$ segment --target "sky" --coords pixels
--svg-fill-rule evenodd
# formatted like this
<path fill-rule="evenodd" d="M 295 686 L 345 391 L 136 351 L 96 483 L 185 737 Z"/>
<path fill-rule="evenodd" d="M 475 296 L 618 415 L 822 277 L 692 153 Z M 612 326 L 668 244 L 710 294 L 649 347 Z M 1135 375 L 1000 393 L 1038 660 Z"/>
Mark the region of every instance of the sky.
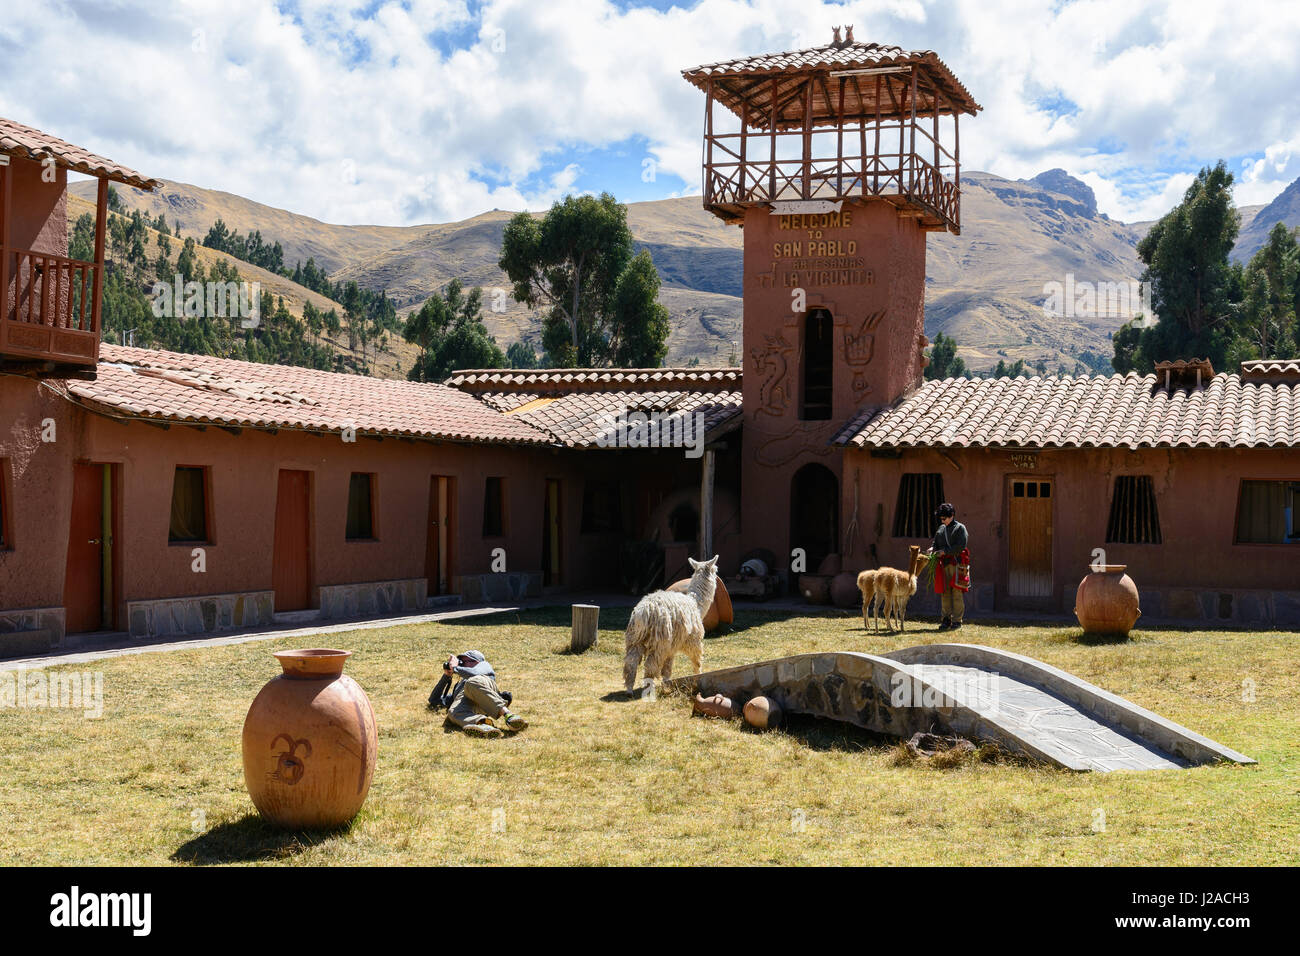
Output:
<path fill-rule="evenodd" d="M 494 208 L 540 210 L 568 193 L 607 190 L 625 202 L 699 194 L 704 95 L 681 77 L 682 69 L 740 56 L 822 45 L 835 25 L 854 24 L 856 39 L 936 51 L 984 108 L 961 124 L 961 166 L 1021 179 L 1058 166 L 1092 186 L 1101 211 L 1124 222 L 1157 218 L 1175 204 L 1201 167 L 1223 158 L 1237 178 L 1237 203 L 1267 203 L 1300 173 L 1300 2 L 1122 0 L 929 2 L 914 0 L 831 3 L 814 0 L 710 0 L 640 3 L 603 0 L 367 0 L 358 3 L 292 0 L 6 0 L 0 27 L 0 115 L 44 130 L 157 178 L 219 189 L 329 222 L 401 225 L 460 220 Z"/>

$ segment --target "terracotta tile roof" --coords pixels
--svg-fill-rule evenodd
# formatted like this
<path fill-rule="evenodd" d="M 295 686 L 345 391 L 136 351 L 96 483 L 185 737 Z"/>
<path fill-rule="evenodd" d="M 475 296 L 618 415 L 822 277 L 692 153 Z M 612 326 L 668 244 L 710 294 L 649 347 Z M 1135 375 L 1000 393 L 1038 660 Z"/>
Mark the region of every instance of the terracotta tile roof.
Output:
<path fill-rule="evenodd" d="M 519 419 L 505 416 L 463 392 L 443 385 L 418 383 L 103 344 L 95 381 L 69 381 L 66 388 L 73 398 L 99 410 L 135 418 L 237 427 L 339 431 L 352 425 L 359 435 L 401 436 L 469 442 L 494 442 L 554 445 L 550 436 Z"/>
<path fill-rule="evenodd" d="M 1300 383 L 1300 358 L 1291 359 L 1266 359 L 1240 362 L 1241 374 L 1243 381 L 1285 381 L 1293 384 Z"/>
<path fill-rule="evenodd" d="M 642 390 L 658 386 L 676 389 L 704 389 L 715 390 L 727 387 L 739 389 L 741 380 L 741 369 L 737 367 L 684 367 L 644 369 L 598 369 L 588 368 L 509 370 L 492 369 L 458 370 L 448 379 L 448 385 L 475 393 L 519 391 L 539 394 L 566 394 L 577 391 L 597 391 Z"/>
<path fill-rule="evenodd" d="M 710 440 L 741 426 L 742 396 L 738 387 L 733 390 L 706 391 L 624 390 L 580 390 L 561 395 L 546 395 L 518 392 L 489 392 L 478 395 L 482 401 L 513 419 L 523 421 L 550 434 L 558 443 L 571 448 L 612 447 L 600 444 L 601 437 L 623 414 L 659 412 L 660 417 L 703 414 L 704 438 Z"/>
<path fill-rule="evenodd" d="M 940 112 L 960 111 L 973 114 L 982 109 L 966 88 L 933 50 L 907 51 L 895 46 L 857 41 L 841 42 L 804 49 L 739 58 L 702 65 L 681 72 L 687 80 L 702 90 L 712 77 L 715 98 L 738 115 L 741 102 L 748 103 L 752 112 L 749 123 L 756 128 L 767 129 L 771 95 L 770 84 L 727 82 L 729 78 L 847 70 L 876 69 L 897 66 L 921 65 L 942 91 L 947 102 L 940 102 Z M 858 105 L 855 86 L 845 104 L 845 115 L 875 114 L 875 101 Z M 802 124 L 803 106 L 796 102 L 793 113 L 782 114 L 777 123 L 779 128 Z M 919 89 L 917 100 L 918 114 L 934 109 L 932 95 Z M 888 115 L 895 110 L 882 96 L 882 115 Z M 814 106 L 814 125 L 818 125 L 824 106 Z M 792 87 L 778 85 L 778 100 L 783 99 Z"/>
<path fill-rule="evenodd" d="M 577 448 L 600 448 L 599 437 L 621 413 L 658 411 L 662 415 L 703 413 L 706 437 L 711 439 L 741 425 L 741 368 L 693 368 L 611 369 L 459 370 L 447 382 L 473 394 L 490 407 L 547 432 L 562 446 Z"/>
<path fill-rule="evenodd" d="M 146 178 L 140 173 L 31 127 L 0 117 L 0 152 L 38 161 L 52 155 L 58 165 L 79 172 L 116 181 L 148 191 L 161 187 L 163 182 Z"/>
<path fill-rule="evenodd" d="M 1062 378 L 951 379 L 926 382 L 890 408 L 866 410 L 836 436 L 836 444 L 870 447 L 1300 447 L 1300 384 L 1252 383 L 1235 374 L 1218 374 L 1202 389 L 1177 389 L 1170 392 L 1158 386 L 1156 375 Z"/>

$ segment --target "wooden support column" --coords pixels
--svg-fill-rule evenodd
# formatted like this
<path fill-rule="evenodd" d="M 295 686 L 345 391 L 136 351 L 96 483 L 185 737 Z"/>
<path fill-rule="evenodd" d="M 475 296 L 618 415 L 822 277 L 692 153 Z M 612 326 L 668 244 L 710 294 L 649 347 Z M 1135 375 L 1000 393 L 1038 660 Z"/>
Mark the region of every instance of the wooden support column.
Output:
<path fill-rule="evenodd" d="M 705 116 L 705 139 L 703 149 L 704 182 L 703 187 L 705 202 L 710 202 L 713 198 L 712 192 L 713 172 L 712 164 L 713 152 L 712 123 L 712 77 L 706 79 Z"/>
<path fill-rule="evenodd" d="M 713 554 L 714 498 L 714 490 L 716 467 L 716 450 L 706 447 L 702 459 L 699 540 L 699 561 L 708 560 Z"/>
<path fill-rule="evenodd" d="M 771 106 L 769 126 L 770 134 L 769 181 L 768 201 L 774 201 L 776 197 L 777 153 L 777 146 L 778 96 L 779 82 L 775 75 L 772 80 L 771 97 Z"/>
<path fill-rule="evenodd" d="M 910 107 L 911 118 L 910 125 L 910 144 L 908 161 L 909 165 L 913 164 L 916 153 L 916 110 L 917 88 L 917 68 L 913 66 L 911 73 L 910 96 L 911 100 Z M 909 193 L 913 192 L 914 180 L 914 175 L 909 175 Z"/>
<path fill-rule="evenodd" d="M 9 257 L 10 231 L 10 222 L 12 218 L 12 174 L 7 155 L 4 155 L 4 162 L 0 167 L 0 324 L 8 320 Z M 4 343 L 5 329 L 0 325 L 0 344 Z"/>
<path fill-rule="evenodd" d="M 806 87 L 804 118 L 804 126 L 802 140 L 802 184 L 801 195 L 803 199 L 811 199 L 811 152 L 813 79 L 809 77 Z"/>
<path fill-rule="evenodd" d="M 108 179 L 100 176 L 98 184 L 94 252 L 95 268 L 92 295 L 92 330 L 98 338 L 102 338 L 101 317 L 102 302 L 101 297 L 103 283 L 104 257 L 108 195 Z M 98 356 L 98 342 L 96 342 L 96 359 Z"/>
<path fill-rule="evenodd" d="M 844 164 L 844 107 L 846 83 L 846 78 L 842 76 L 839 79 L 839 85 L 837 111 L 837 182 L 836 199 L 843 198 L 844 194 L 843 184 Z"/>

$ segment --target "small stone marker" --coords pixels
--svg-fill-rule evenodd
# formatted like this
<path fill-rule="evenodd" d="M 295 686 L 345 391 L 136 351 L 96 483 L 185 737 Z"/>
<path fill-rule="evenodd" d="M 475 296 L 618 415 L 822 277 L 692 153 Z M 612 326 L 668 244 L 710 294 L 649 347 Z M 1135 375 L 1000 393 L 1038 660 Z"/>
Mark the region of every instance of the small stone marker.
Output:
<path fill-rule="evenodd" d="M 599 610 L 599 605 L 573 604 L 572 609 L 571 653 L 581 653 L 597 644 Z"/>

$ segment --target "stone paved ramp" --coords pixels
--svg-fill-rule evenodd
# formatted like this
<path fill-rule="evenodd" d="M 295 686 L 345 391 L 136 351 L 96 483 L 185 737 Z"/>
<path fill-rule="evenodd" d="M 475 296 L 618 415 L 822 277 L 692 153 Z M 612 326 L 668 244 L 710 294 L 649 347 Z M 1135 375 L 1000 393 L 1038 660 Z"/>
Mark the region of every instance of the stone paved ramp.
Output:
<path fill-rule="evenodd" d="M 1031 683 L 1003 674 L 968 666 L 915 664 L 909 668 L 926 682 L 963 698 L 977 709 L 998 714 L 1008 728 L 1065 767 L 1107 771 L 1124 769 L 1143 770 L 1187 767 L 1189 762 L 1085 713 L 1066 701 Z"/>
<path fill-rule="evenodd" d="M 934 644 L 910 648 L 882 656 L 853 652 L 807 654 L 678 678 L 670 683 L 681 692 L 721 693 L 742 701 L 759 694 L 775 698 L 787 711 L 846 721 L 873 731 L 906 738 L 919 731 L 954 733 L 975 740 L 990 741 L 1066 769 L 1099 771 L 1173 769 L 1214 762 L 1255 763 L 1250 758 L 1038 660 L 978 645 Z"/>

